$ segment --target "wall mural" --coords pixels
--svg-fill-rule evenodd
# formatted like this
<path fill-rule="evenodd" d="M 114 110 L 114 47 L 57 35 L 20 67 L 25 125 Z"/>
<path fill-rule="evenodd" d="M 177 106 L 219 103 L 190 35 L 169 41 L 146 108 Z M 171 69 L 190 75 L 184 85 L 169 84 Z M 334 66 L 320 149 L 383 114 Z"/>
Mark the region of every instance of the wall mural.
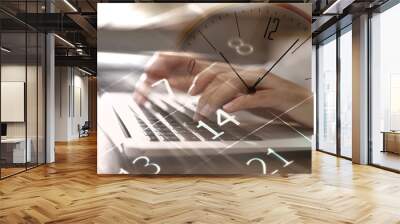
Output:
<path fill-rule="evenodd" d="M 103 3 L 98 6 L 98 174 L 149 174 L 153 175 L 172 174 L 218 174 L 279 175 L 293 173 L 311 173 L 311 138 L 313 131 L 313 97 L 311 89 L 311 4 L 235 3 Z"/>

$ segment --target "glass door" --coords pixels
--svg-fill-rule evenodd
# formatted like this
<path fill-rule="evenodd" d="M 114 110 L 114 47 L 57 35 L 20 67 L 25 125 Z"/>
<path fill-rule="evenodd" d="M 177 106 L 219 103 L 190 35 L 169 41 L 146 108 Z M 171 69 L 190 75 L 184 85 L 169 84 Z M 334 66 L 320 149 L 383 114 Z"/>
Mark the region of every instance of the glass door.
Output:
<path fill-rule="evenodd" d="M 317 136 L 318 134 L 317 143 L 318 150 L 346 158 L 351 159 L 352 155 L 352 27 L 349 25 L 318 45 L 317 56 Z"/>
<path fill-rule="evenodd" d="M 337 50 L 336 43 L 336 34 L 319 45 L 317 51 L 317 57 L 318 69 L 317 73 L 318 99 L 318 106 L 317 110 L 318 116 L 317 126 L 318 126 L 317 140 L 318 142 L 317 149 L 323 151 L 330 153 L 335 154 L 337 149 L 336 140 L 337 125 L 336 120 L 336 107 L 337 95 L 336 86 L 337 68 L 336 63 L 337 59 L 336 54 Z"/>
<path fill-rule="evenodd" d="M 400 66 L 399 59 L 400 46 L 399 41 L 400 37 L 400 33 L 398 29 L 393 29 L 393 27 L 397 27 L 400 20 L 400 4 L 398 4 L 380 13 L 374 14 L 371 20 L 372 37 L 371 50 L 371 61 L 370 96 L 370 139 L 372 143 L 370 150 L 370 162 L 374 165 L 393 170 L 400 171 L 400 76 Z"/>
<path fill-rule="evenodd" d="M 352 34 L 351 25 L 341 31 L 341 35 L 339 39 L 340 47 L 340 55 L 339 59 L 340 63 L 340 94 L 339 92 L 340 100 L 340 149 L 340 155 L 347 158 L 352 158 Z"/>

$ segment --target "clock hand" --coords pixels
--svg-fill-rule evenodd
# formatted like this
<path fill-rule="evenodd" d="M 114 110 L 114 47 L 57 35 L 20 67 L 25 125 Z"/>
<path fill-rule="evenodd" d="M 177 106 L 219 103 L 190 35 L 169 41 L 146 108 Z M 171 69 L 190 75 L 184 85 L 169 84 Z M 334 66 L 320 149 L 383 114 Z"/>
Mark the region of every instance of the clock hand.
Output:
<path fill-rule="evenodd" d="M 269 70 L 264 73 L 262 77 L 258 78 L 257 80 L 251 88 L 250 86 L 249 92 L 254 93 L 255 91 L 256 86 L 266 77 L 269 73 L 283 58 L 296 44 L 299 40 L 298 38 L 285 52 L 271 67 Z"/>
<path fill-rule="evenodd" d="M 303 42 L 294 49 L 291 53 L 293 54 L 301 47 L 310 39 L 311 39 L 312 35 L 309 35 Z"/>
<path fill-rule="evenodd" d="M 235 11 L 234 13 L 236 24 L 237 29 L 239 38 L 240 38 L 241 34 L 240 36 L 240 31 L 238 21 L 237 13 Z"/>
<path fill-rule="evenodd" d="M 205 41 L 213 48 L 215 52 L 219 54 L 223 59 L 230 67 L 246 88 L 247 90 L 251 89 L 249 87 L 244 80 L 238 73 L 236 70 L 224 55 L 222 52 L 218 51 L 216 47 L 209 41 L 201 31 L 198 31 Z"/>
<path fill-rule="evenodd" d="M 236 75 L 240 80 L 246 88 L 248 91 L 249 87 L 243 79 L 234 68 L 231 64 L 221 52 L 218 52 L 220 55 L 224 60 L 230 67 L 233 70 Z"/>

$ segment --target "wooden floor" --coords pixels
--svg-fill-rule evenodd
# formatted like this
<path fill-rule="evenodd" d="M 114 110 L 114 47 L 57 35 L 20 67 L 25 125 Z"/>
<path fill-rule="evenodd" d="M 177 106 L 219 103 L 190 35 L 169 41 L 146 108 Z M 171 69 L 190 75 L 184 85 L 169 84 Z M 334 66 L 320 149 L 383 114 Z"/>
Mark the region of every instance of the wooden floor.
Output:
<path fill-rule="evenodd" d="M 96 176 L 96 140 L 93 136 L 80 141 L 57 145 L 57 163 L 40 167 L 4 180 L 0 181 L 0 223 L 165 223 L 210 223 L 214 224 L 231 223 L 364 223 L 378 224 L 400 223 L 400 175 L 372 167 L 353 165 L 348 161 L 318 152 L 313 153 L 313 175 L 294 175 L 287 178 L 281 177 L 152 177 Z"/>
<path fill-rule="evenodd" d="M 23 168 L 1 168 L 1 177 L 6 177 L 17 173 L 22 172 L 26 170 L 24 166 Z"/>
<path fill-rule="evenodd" d="M 374 164 L 380 165 L 386 167 L 397 170 L 400 170 L 400 154 L 397 154 L 389 152 L 382 152 L 379 150 L 374 150 L 373 159 Z"/>

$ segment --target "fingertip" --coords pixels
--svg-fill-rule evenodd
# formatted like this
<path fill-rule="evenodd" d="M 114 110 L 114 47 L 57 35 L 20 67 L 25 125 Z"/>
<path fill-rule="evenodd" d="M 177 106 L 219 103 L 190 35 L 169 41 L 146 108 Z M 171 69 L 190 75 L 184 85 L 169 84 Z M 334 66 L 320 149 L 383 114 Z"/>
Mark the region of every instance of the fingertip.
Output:
<path fill-rule="evenodd" d="M 188 94 L 192 96 L 196 95 L 195 86 L 194 82 L 189 88 L 188 90 Z"/>
<path fill-rule="evenodd" d="M 198 121 L 200 120 L 200 115 L 197 113 L 195 113 L 192 119 L 197 122 Z"/>
<path fill-rule="evenodd" d="M 212 112 L 213 111 L 211 106 L 208 104 L 206 104 L 206 105 L 201 108 L 200 107 L 199 114 L 200 115 L 206 117 L 208 117 Z"/>
<path fill-rule="evenodd" d="M 191 85 L 188 91 L 188 94 L 192 96 L 194 96 L 198 94 L 197 81 L 198 83 L 198 76 L 196 76 L 193 80 Z"/>
<path fill-rule="evenodd" d="M 229 112 L 233 112 L 237 111 L 235 109 L 235 103 L 233 99 L 232 101 L 231 101 L 228 103 L 224 105 L 222 106 L 224 107 L 222 107 L 224 111 Z"/>
<path fill-rule="evenodd" d="M 134 101 L 138 104 L 141 105 L 145 103 L 147 99 L 141 94 L 137 92 L 136 91 L 133 95 L 133 97 Z"/>
<path fill-rule="evenodd" d="M 233 99 L 229 102 L 224 105 L 223 104 L 223 109 L 227 112 L 235 112 L 241 110 L 245 108 L 245 106 L 244 104 L 250 100 L 252 100 L 247 98 L 248 96 L 244 94 L 240 93 L 239 93 L 237 97 Z"/>
<path fill-rule="evenodd" d="M 195 113 L 193 117 L 194 120 L 197 121 L 201 120 L 202 118 L 206 118 L 208 117 L 214 112 L 212 108 L 209 104 L 206 104 L 206 105 L 198 107 L 196 112 Z"/>

